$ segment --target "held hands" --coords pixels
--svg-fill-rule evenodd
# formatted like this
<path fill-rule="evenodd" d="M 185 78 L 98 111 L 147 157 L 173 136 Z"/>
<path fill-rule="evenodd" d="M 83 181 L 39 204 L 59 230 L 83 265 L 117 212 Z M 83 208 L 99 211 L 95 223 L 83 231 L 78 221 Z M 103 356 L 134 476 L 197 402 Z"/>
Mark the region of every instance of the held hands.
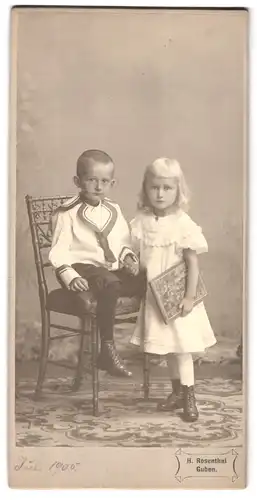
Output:
<path fill-rule="evenodd" d="M 191 312 L 193 308 L 194 300 L 195 299 L 191 298 L 184 297 L 179 307 L 180 307 L 181 311 L 181 316 L 185 316 Z"/>
<path fill-rule="evenodd" d="M 124 262 L 124 268 L 131 274 L 135 276 L 137 276 L 139 272 L 139 263 L 136 257 L 132 254 L 129 254 L 125 257 Z"/>
<path fill-rule="evenodd" d="M 88 282 L 85 278 L 79 277 L 75 277 L 71 282 L 69 287 L 71 291 L 80 292 L 86 291 L 89 289 Z"/>

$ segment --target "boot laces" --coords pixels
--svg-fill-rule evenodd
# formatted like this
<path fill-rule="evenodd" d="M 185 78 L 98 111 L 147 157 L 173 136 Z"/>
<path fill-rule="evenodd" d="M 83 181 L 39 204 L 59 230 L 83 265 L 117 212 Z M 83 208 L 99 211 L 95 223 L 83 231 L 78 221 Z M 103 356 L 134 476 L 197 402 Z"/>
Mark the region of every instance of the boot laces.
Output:
<path fill-rule="evenodd" d="M 188 392 L 188 396 L 187 401 L 188 399 L 188 405 L 190 409 L 195 409 L 195 396 L 193 390 L 189 390 Z"/>
<path fill-rule="evenodd" d="M 110 347 L 111 352 L 113 360 L 116 365 L 119 364 L 123 366 L 123 362 L 119 355 L 114 346 L 114 344 L 111 344 Z"/>

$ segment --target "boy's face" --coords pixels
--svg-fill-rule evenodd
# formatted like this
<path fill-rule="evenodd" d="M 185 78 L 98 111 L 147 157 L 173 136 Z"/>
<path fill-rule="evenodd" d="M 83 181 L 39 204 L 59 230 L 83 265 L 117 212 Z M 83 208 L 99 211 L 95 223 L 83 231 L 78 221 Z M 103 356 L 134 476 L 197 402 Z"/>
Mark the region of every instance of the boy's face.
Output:
<path fill-rule="evenodd" d="M 104 199 L 107 195 L 110 189 L 113 185 L 115 181 L 113 177 L 114 167 L 112 163 L 107 164 L 95 162 L 92 161 L 90 165 L 88 165 L 81 169 L 79 176 L 74 177 L 74 182 L 77 187 L 81 189 L 81 191 L 85 196 L 86 200 L 93 205 L 98 205 L 100 201 Z"/>

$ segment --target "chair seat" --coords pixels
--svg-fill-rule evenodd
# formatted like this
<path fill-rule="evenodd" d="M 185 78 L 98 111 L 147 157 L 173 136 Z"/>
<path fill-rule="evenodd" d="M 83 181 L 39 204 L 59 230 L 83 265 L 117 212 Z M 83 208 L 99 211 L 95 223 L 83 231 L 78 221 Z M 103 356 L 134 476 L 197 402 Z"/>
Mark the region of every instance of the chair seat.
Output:
<path fill-rule="evenodd" d="M 77 293 L 61 288 L 60 289 L 56 289 L 50 292 L 47 298 L 46 306 L 49 311 L 81 317 L 86 314 L 96 314 L 96 301 L 90 292 Z M 140 305 L 140 298 L 135 296 L 131 297 L 120 297 L 117 302 L 116 315 L 129 315 L 138 312 Z"/>

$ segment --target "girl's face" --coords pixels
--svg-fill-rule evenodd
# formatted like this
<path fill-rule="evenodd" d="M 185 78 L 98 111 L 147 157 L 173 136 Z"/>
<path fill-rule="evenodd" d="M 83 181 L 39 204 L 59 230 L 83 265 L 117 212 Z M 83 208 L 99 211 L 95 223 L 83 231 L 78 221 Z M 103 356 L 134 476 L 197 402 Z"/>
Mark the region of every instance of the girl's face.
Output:
<path fill-rule="evenodd" d="M 178 189 L 178 184 L 176 178 L 167 178 L 150 175 L 146 177 L 145 189 L 148 200 L 150 204 L 153 208 L 161 211 L 166 210 L 172 207 L 176 201 L 177 197 Z"/>

